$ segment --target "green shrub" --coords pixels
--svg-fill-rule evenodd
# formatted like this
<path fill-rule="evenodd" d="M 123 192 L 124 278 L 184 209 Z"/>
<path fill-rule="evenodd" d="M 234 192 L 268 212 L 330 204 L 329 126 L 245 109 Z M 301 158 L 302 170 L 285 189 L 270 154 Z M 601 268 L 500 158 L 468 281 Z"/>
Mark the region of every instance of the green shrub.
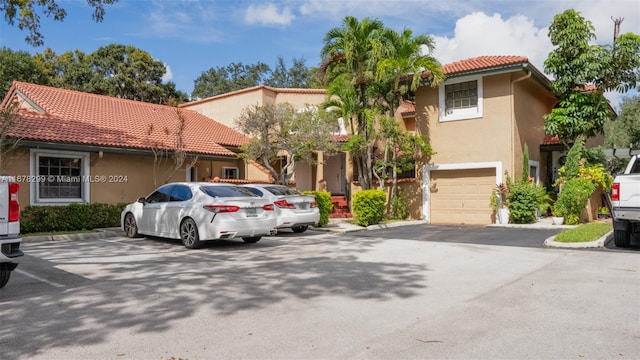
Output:
<path fill-rule="evenodd" d="M 375 189 L 363 190 L 355 193 L 353 207 L 357 223 L 362 226 L 366 226 L 380 223 L 384 218 L 384 213 L 386 198 L 386 194 L 383 190 Z"/>
<path fill-rule="evenodd" d="M 30 233 L 45 232 L 87 230 L 99 228 L 120 226 L 120 215 L 126 204 L 122 203 L 118 204 L 114 204 L 92 203 L 93 204 L 71 204 L 67 206 L 27 206 L 21 210 L 21 232 L 26 234 Z"/>
<path fill-rule="evenodd" d="M 395 196 L 391 199 L 391 212 L 389 215 L 389 219 L 396 219 L 403 220 L 409 218 L 409 212 L 406 200 L 400 188 L 397 188 L 397 192 Z"/>
<path fill-rule="evenodd" d="M 326 226 L 329 221 L 329 214 L 331 214 L 333 210 L 333 205 L 331 199 L 331 193 L 327 191 L 302 191 L 303 194 L 314 195 L 320 214 L 320 219 L 317 225 L 320 227 Z"/>
<path fill-rule="evenodd" d="M 513 223 L 520 224 L 525 224 L 534 222 L 536 218 L 536 211 L 542 207 L 546 197 L 546 193 L 543 187 L 537 185 L 527 180 L 522 180 L 511 184 L 508 198 L 510 219 Z"/>
<path fill-rule="evenodd" d="M 554 216 L 565 216 L 565 223 L 569 225 L 577 224 L 581 213 L 586 206 L 589 198 L 595 189 L 596 187 L 589 179 L 579 178 L 574 178 L 566 181 L 562 187 L 557 199 L 553 206 L 553 212 Z"/>

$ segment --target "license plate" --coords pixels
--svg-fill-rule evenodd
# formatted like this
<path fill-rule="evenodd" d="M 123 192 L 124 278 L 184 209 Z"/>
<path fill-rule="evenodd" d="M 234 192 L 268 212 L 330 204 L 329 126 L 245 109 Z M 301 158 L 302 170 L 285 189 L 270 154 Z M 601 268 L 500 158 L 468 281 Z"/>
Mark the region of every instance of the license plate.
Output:
<path fill-rule="evenodd" d="M 299 206 L 300 209 L 308 209 L 309 207 L 309 203 L 300 203 Z"/>
<path fill-rule="evenodd" d="M 245 210 L 247 218 L 248 217 L 257 217 L 257 212 L 255 208 L 246 208 Z"/>

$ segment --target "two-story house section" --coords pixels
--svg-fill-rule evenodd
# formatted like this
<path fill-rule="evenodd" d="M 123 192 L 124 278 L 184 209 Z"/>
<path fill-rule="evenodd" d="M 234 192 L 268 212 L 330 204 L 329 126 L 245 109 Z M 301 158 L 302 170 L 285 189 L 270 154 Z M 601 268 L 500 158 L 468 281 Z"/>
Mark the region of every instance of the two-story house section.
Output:
<path fill-rule="evenodd" d="M 488 224 L 492 222 L 492 211 L 489 204 L 492 191 L 497 183 L 505 182 L 505 171 L 513 178 L 521 176 L 524 144 L 528 146 L 530 162 L 529 176 L 537 182 L 548 184 L 552 170 L 559 155 L 558 148 L 550 148 L 545 136 L 543 115 L 549 113 L 559 100 L 551 93 L 548 78 L 531 64 L 525 56 L 481 56 L 451 63 L 443 66 L 448 79 L 437 87 L 424 86 L 417 89 L 415 104 L 416 128 L 418 133 L 427 135 L 436 153 L 427 164 L 422 164 L 422 216 L 431 223 Z"/>

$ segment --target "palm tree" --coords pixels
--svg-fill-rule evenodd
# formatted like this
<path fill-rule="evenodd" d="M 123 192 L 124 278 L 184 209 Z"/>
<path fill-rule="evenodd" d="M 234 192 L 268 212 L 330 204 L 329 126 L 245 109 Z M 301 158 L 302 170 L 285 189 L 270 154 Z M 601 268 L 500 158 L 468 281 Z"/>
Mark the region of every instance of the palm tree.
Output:
<path fill-rule="evenodd" d="M 330 29 L 324 37 L 324 45 L 321 51 L 323 62 L 322 67 L 330 83 L 334 81 L 346 82 L 355 89 L 356 109 L 355 113 L 356 125 L 356 132 L 366 144 L 365 151 L 354 155 L 358 169 L 359 181 L 362 189 L 371 189 L 371 184 L 373 140 L 372 128 L 364 110 L 370 107 L 370 100 L 368 96 L 368 87 L 375 79 L 376 65 L 378 61 L 384 57 L 389 50 L 383 36 L 385 29 L 381 21 L 368 18 L 358 21 L 355 17 L 347 16 L 343 21 L 343 27 Z"/>
<path fill-rule="evenodd" d="M 376 81 L 390 82 L 393 95 L 388 106 L 392 116 L 407 90 L 414 91 L 421 82 L 423 74 L 429 76 L 430 86 L 436 86 L 444 80 L 444 73 L 440 64 L 431 54 L 435 48 L 433 37 L 422 34 L 412 38 L 412 30 L 406 29 L 400 33 L 390 29 L 383 34 L 392 51 L 377 63 Z M 407 85 L 402 88 L 402 84 Z"/>

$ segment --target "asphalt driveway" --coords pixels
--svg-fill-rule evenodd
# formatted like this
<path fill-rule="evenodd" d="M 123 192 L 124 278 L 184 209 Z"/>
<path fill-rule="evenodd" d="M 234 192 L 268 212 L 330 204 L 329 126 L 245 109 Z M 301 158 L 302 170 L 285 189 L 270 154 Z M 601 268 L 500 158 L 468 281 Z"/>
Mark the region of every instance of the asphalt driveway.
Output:
<path fill-rule="evenodd" d="M 392 228 L 353 233 L 353 236 L 361 237 L 407 239 L 422 241 L 429 241 L 445 243 L 458 243 L 482 245 L 514 246 L 532 248 L 542 248 L 545 239 L 551 236 L 555 235 L 562 230 L 555 229 L 528 229 L 493 227 L 475 226 L 440 225 L 426 224 L 419 224 Z"/>
<path fill-rule="evenodd" d="M 640 293 L 638 252 L 586 251 L 462 243 L 463 239 L 481 233 L 488 240 L 512 236 L 542 239 L 548 234 L 520 230 L 418 226 L 360 233 L 336 234 L 309 231 L 301 235 L 282 233 L 250 245 L 239 240 L 213 242 L 198 250 L 187 250 L 176 240 L 118 237 L 71 241 L 26 242 L 20 264 L 8 285 L 0 291 L 0 349 L 3 359 L 324 359 L 534 359 L 545 358 L 630 359 L 640 354 L 640 309 L 636 306 Z M 456 238 L 455 242 L 428 240 Z"/>

